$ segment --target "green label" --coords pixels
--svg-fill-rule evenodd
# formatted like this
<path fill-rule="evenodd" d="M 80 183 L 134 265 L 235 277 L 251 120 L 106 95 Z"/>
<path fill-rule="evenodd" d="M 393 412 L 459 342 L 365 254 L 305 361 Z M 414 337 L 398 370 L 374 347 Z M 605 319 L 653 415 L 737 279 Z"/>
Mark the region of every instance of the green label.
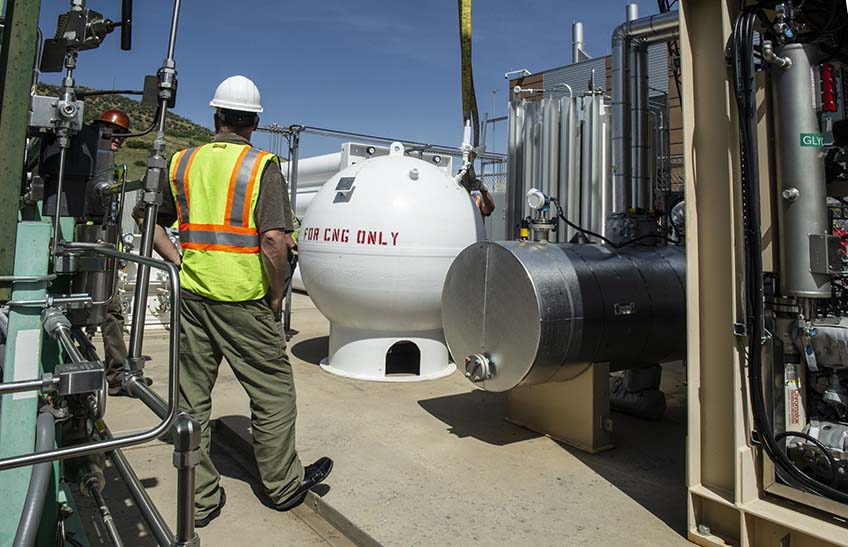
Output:
<path fill-rule="evenodd" d="M 822 135 L 818 133 L 800 133 L 800 145 L 803 147 L 817 147 L 821 148 L 824 144 Z"/>

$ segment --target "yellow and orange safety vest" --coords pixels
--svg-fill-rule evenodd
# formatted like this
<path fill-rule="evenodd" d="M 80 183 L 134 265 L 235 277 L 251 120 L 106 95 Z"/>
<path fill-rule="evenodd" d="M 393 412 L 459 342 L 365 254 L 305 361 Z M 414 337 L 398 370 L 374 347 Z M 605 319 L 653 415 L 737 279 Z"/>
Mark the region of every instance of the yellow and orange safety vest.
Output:
<path fill-rule="evenodd" d="M 182 287 L 194 293 L 214 300 L 233 302 L 259 299 L 265 296 L 268 286 L 264 277 L 259 245 L 259 236 L 253 213 L 259 193 L 261 177 L 269 162 L 280 163 L 276 156 L 244 144 L 214 142 L 197 147 L 181 150 L 172 157 L 169 174 L 170 184 L 178 212 L 180 242 L 183 252 L 180 277 Z"/>

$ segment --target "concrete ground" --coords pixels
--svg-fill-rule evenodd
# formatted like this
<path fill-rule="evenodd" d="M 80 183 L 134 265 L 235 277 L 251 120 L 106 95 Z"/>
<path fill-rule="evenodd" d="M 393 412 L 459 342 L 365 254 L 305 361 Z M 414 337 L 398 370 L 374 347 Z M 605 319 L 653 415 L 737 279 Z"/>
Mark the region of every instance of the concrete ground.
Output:
<path fill-rule="evenodd" d="M 295 295 L 293 325 L 299 332 L 290 343 L 298 391 L 298 444 L 304 464 L 326 454 L 336 460 L 335 470 L 311 504 L 340 530 L 360 543 L 392 546 L 435 545 L 634 546 L 685 545 L 686 493 L 684 478 L 686 417 L 684 371 L 680 366 L 666 367 L 663 388 L 669 396 L 669 408 L 662 422 L 646 422 L 615 413 L 615 450 L 591 456 L 504 421 L 507 397 L 475 389 L 460 373 L 431 383 L 386 384 L 354 381 L 328 375 L 316 365 L 327 353 L 328 323 L 304 295 Z M 261 505 L 256 479 L 249 474 L 250 451 L 243 441 L 249 429 L 249 402 L 228 367 L 223 364 L 213 396 L 218 439 L 226 450 L 216 449 L 214 457 L 221 470 L 229 501 L 221 517 L 200 533 L 204 545 L 339 545 L 345 540 L 305 506 L 290 514 L 279 514 Z M 127 450 L 127 455 L 165 516 L 173 517 L 174 478 L 170 446 L 160 444 Z M 113 431 L 135 429 L 154 423 L 138 401 L 110 397 L 106 419 Z M 112 489 L 113 507 L 122 528 L 131 534 L 133 545 L 152 545 L 120 485 Z M 166 385 L 166 345 L 160 333 L 148 333 L 144 352 L 153 358 L 146 370 L 160 391 Z"/>

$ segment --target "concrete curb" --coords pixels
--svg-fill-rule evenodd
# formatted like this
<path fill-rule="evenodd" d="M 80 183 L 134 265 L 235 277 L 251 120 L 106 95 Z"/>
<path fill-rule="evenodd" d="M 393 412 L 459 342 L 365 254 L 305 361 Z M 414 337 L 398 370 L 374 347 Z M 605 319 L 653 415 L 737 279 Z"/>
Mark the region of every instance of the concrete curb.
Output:
<path fill-rule="evenodd" d="M 214 433 L 212 440 L 228 451 L 232 457 L 249 472 L 258 478 L 257 471 L 253 457 L 252 441 L 249 431 L 235 422 L 234 417 L 225 417 L 213 421 L 212 425 Z M 309 490 L 304 503 L 312 510 L 319 515 L 350 541 L 360 547 L 384 547 L 379 542 L 345 516 L 336 508 L 326 500 L 314 492 Z M 298 514 L 298 507 L 292 511 Z"/>

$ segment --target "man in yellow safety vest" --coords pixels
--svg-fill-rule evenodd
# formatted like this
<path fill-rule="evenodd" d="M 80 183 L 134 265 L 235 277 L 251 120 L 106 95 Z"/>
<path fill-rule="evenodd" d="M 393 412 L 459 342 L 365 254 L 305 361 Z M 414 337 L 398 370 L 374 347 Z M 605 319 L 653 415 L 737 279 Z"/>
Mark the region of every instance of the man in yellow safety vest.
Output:
<path fill-rule="evenodd" d="M 219 515 L 226 501 L 219 474 L 209 456 L 211 395 L 221 360 L 225 358 L 250 398 L 254 451 L 263 484 L 273 506 L 282 512 L 301 504 L 308 490 L 324 480 L 332 470 L 333 460 L 323 457 L 303 468 L 295 447 L 295 387 L 281 322 L 287 256 L 294 244 L 289 233 L 293 230 L 287 187 L 277 157 L 252 146 L 249 139 L 259 124 L 258 112 L 262 112 L 259 89 L 245 76 L 230 76 L 219 85 L 210 104 L 215 110 L 215 136 L 209 144 L 178 151 L 170 158 L 169 181 L 157 221 L 154 243 L 157 253 L 181 267 L 180 386 L 182 408 L 200 422 L 202 430 L 201 459 L 196 472 L 196 527 L 203 527 Z M 180 254 L 164 230 L 177 219 L 179 223 Z M 137 219 L 144 212 L 136 209 Z"/>

